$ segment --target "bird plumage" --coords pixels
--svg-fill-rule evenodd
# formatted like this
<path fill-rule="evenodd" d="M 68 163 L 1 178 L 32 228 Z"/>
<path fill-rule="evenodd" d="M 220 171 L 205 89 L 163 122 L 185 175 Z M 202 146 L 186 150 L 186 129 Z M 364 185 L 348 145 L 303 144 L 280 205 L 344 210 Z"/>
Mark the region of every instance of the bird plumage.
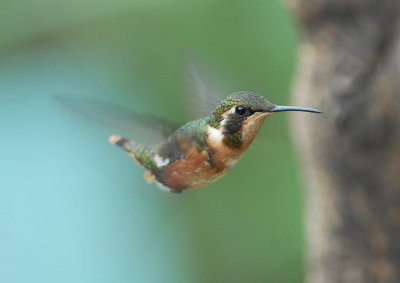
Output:
<path fill-rule="evenodd" d="M 257 134 L 266 117 L 271 114 L 268 110 L 273 109 L 274 105 L 260 95 L 249 92 L 238 92 L 227 97 L 220 104 L 209 116 L 192 121 L 184 125 L 158 144 L 152 145 L 141 144 L 134 141 L 115 136 L 110 137 L 111 142 L 120 146 L 143 167 L 149 171 L 145 175 L 148 181 L 154 180 L 174 192 L 180 192 L 185 189 L 202 187 L 220 178 L 232 168 L 240 159 Z"/>

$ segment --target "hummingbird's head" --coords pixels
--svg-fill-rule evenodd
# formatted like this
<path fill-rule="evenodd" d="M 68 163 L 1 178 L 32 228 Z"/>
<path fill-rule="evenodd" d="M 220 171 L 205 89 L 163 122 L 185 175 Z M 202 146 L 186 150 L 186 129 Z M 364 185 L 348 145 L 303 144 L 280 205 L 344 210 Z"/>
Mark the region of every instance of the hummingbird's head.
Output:
<path fill-rule="evenodd" d="M 231 148 L 241 148 L 244 142 L 248 141 L 251 142 L 254 138 L 268 115 L 273 113 L 268 111 L 272 109 L 276 106 L 272 104 L 264 97 L 255 93 L 249 92 L 236 92 L 225 98 L 212 113 L 209 125 L 219 132 L 219 136 L 223 135 L 223 142 Z M 214 134 L 216 133 L 214 129 Z"/>
<path fill-rule="evenodd" d="M 211 133 L 217 137 L 223 135 L 223 142 L 231 148 L 237 148 L 248 147 L 257 134 L 263 123 L 268 116 L 277 112 L 286 111 L 303 111 L 320 113 L 320 111 L 309 108 L 286 106 L 280 106 L 272 104 L 264 97 L 255 93 L 242 91 L 234 93 L 224 99 L 212 113 L 209 124 L 213 128 Z"/>

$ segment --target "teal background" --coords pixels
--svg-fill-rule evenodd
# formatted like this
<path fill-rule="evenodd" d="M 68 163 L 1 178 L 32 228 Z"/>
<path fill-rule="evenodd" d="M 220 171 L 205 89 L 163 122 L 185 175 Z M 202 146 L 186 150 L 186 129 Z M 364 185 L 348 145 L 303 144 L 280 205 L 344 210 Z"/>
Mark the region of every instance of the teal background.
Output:
<path fill-rule="evenodd" d="M 185 122 L 182 98 L 182 48 L 190 48 L 208 60 L 214 71 L 236 90 L 251 90 L 264 95 L 275 104 L 287 104 L 294 67 L 296 36 L 290 16 L 279 1 L 228 1 L 224 0 L 180 1 L 143 0 L 139 1 L 49 0 L 0 2 L 0 176 L 0 282 L 303 282 L 302 196 L 292 145 L 288 137 L 287 114 L 280 114 L 269 118 L 261 131 L 258 144 L 251 147 L 239 164 L 224 178 L 203 189 L 187 191 L 179 195 L 164 193 L 154 185 L 148 185 L 142 177 L 144 171 L 120 150 L 108 143 L 108 137 L 114 131 L 71 112 L 54 101 L 52 94 L 60 93 L 96 97 Z"/>

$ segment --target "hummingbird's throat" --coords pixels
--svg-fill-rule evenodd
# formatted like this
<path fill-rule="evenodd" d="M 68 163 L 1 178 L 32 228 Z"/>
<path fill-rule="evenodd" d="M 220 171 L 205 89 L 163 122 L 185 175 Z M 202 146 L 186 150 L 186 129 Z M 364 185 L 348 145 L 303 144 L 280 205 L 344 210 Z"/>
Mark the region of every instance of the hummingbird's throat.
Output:
<path fill-rule="evenodd" d="M 249 146 L 256 136 L 266 118 L 273 113 L 263 112 L 257 112 L 252 115 L 243 120 L 244 119 L 239 120 L 237 117 L 233 117 L 229 115 L 226 115 L 220 124 L 220 128 L 219 129 L 223 137 L 222 141 L 223 141 L 225 145 L 231 148 L 241 148 L 245 149 Z"/>
<path fill-rule="evenodd" d="M 249 146 L 256 136 L 257 135 L 265 120 L 268 116 L 272 115 L 272 113 L 266 112 L 256 112 L 245 120 L 242 125 L 242 137 L 243 143 L 248 145 Z"/>

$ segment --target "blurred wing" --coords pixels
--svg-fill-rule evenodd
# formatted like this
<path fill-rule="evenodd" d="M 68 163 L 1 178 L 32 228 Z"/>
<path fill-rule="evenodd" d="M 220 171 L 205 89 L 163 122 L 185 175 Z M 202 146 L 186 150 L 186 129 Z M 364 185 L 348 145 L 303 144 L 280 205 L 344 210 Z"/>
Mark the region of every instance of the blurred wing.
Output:
<path fill-rule="evenodd" d="M 81 97 L 72 97 L 60 95 L 54 95 L 53 97 L 63 105 L 73 111 L 81 114 L 86 117 L 99 123 L 108 126 L 114 130 L 113 134 L 117 134 L 122 135 L 127 138 L 132 138 L 140 142 L 157 143 L 167 137 L 181 126 L 176 122 L 165 118 L 150 114 L 136 111 L 124 106 L 119 105 L 102 100 L 93 98 Z"/>
<path fill-rule="evenodd" d="M 211 71 L 199 60 L 197 56 L 185 49 L 182 56 L 184 60 L 186 81 L 184 89 L 185 90 L 184 97 L 184 102 L 186 106 L 187 114 L 190 115 L 190 119 L 202 117 L 210 114 L 227 95 L 229 94 L 227 85 L 216 79 L 217 76 L 213 76 Z"/>

